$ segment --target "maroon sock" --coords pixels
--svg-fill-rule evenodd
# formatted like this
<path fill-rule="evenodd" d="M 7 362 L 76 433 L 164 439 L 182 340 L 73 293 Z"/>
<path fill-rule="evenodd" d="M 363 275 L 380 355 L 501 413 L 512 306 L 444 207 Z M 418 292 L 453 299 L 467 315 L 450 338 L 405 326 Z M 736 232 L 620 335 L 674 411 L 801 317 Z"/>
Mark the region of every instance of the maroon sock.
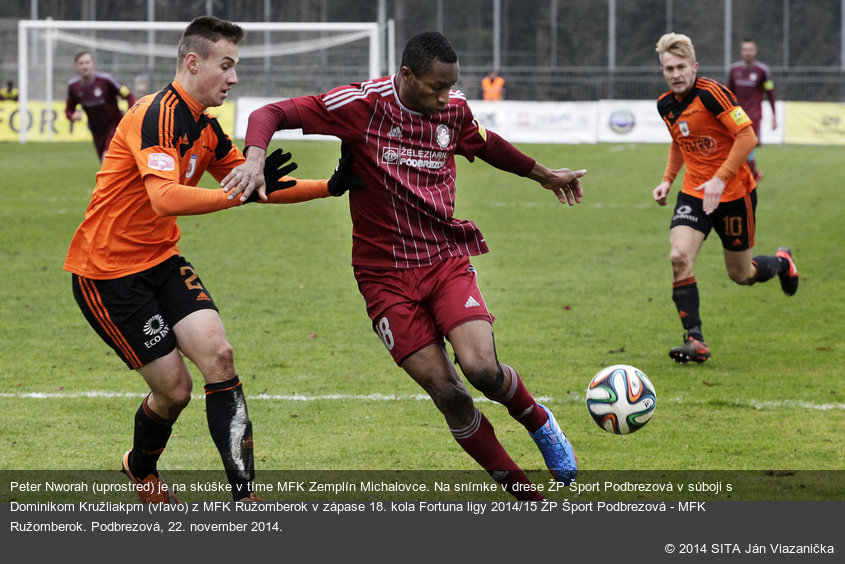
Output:
<path fill-rule="evenodd" d="M 492 426 L 484 415 L 476 408 L 472 423 L 463 429 L 450 429 L 455 439 L 462 448 L 488 472 L 493 478 L 515 497 L 520 500 L 541 500 L 545 498 L 535 490 L 533 485 L 525 474 L 510 457 L 499 442 Z"/>
<path fill-rule="evenodd" d="M 491 400 L 502 404 L 507 408 L 510 415 L 519 422 L 530 432 L 534 432 L 545 424 L 548 419 L 546 411 L 540 407 L 527 390 L 515 369 L 501 362 L 502 370 L 511 377 L 511 383 L 507 391 L 501 397 L 486 396 Z"/>

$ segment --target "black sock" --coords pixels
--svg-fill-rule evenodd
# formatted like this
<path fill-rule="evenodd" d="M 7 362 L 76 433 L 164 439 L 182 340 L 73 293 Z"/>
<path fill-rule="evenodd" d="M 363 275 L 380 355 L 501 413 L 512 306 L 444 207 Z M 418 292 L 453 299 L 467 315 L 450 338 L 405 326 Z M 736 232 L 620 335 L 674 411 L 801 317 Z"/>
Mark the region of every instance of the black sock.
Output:
<path fill-rule="evenodd" d="M 245 399 L 239 379 L 236 376 L 228 381 L 206 385 L 206 412 L 210 434 L 221 456 L 228 479 L 232 486 L 233 499 L 238 500 L 248 496 L 252 491 L 251 483 L 254 479 L 254 471 L 252 425 L 249 419 Z"/>
<path fill-rule="evenodd" d="M 776 256 L 770 255 L 757 255 L 752 260 L 757 269 L 757 275 L 754 282 L 763 282 L 767 281 L 783 271 L 783 260 Z"/>
<path fill-rule="evenodd" d="M 142 480 L 156 471 L 157 462 L 166 445 L 172 431 L 173 422 L 167 420 L 152 412 L 147 403 L 149 396 L 147 396 L 135 414 L 135 425 L 133 446 L 129 459 L 129 465 L 132 472 L 136 477 Z"/>
<path fill-rule="evenodd" d="M 699 309 L 700 305 L 699 300 L 699 294 L 695 277 L 691 277 L 674 283 L 672 297 L 677 309 L 684 329 L 692 334 L 694 330 L 698 335 L 692 335 L 702 340 L 701 327 L 702 323 L 700 317 Z"/>

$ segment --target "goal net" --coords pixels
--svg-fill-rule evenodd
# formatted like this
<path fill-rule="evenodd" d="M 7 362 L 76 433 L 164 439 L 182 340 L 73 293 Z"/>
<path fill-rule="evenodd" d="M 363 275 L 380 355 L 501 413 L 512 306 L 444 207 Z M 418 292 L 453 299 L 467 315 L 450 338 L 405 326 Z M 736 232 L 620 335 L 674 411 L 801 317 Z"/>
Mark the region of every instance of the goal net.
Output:
<path fill-rule="evenodd" d="M 28 136 L 50 139 L 61 132 L 56 125 L 65 126 L 64 109 L 68 81 L 77 75 L 72 58 L 79 49 L 91 50 L 97 71 L 109 73 L 128 86 L 137 97 L 156 91 L 172 80 L 175 72 L 177 45 L 187 22 L 21 20 L 18 24 L 18 84 L 20 109 L 26 108 L 18 123 L 20 141 L 25 142 Z M 232 92 L 232 101 L 242 96 L 281 98 L 325 91 L 336 85 L 381 76 L 390 68 L 385 56 L 383 33 L 377 23 L 251 23 L 238 23 L 246 30 L 246 37 L 239 47 L 238 84 Z"/>

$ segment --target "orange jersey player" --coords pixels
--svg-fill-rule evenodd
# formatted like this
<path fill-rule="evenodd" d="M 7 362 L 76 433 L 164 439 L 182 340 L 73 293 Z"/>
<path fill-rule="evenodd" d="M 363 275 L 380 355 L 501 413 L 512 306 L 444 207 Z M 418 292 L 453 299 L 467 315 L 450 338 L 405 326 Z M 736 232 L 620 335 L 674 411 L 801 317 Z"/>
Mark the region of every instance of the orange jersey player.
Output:
<path fill-rule="evenodd" d="M 661 68 L 670 90 L 658 99 L 657 108 L 673 137 L 663 181 L 653 191 L 653 198 L 661 206 L 665 205 L 672 183 L 682 166 L 686 166 L 682 189 L 679 193 L 670 226 L 671 260 L 673 275 L 673 298 L 685 332 L 683 345 L 670 350 L 668 355 L 678 363 L 703 362 L 710 358 L 710 352 L 704 340 L 699 312 L 699 294 L 693 266 L 702 244 L 712 229 L 721 239 L 728 276 L 739 285 L 751 285 L 779 276 L 782 289 L 788 296 L 796 293 L 799 277 L 790 250 L 782 246 L 774 255 L 751 255 L 755 237 L 756 183 L 745 160 L 758 141 L 751 121 L 728 89 L 716 82 L 696 75 L 698 65 L 691 40 L 685 35 L 670 33 L 662 36 L 657 45 Z"/>
<path fill-rule="evenodd" d="M 230 200 L 222 189 L 210 190 L 195 187 L 206 170 L 220 181 L 245 158 L 224 133 L 215 118 L 204 112 L 208 107 L 221 105 L 237 81 L 238 44 L 245 34 L 240 26 L 206 15 L 192 20 L 179 43 L 176 79 L 160 91 L 140 99 L 120 123 L 97 178 L 90 205 L 73 238 L 64 267 L 71 272 L 74 297 L 90 325 L 130 368 L 139 372 L 151 390 L 135 414 L 133 447 L 123 455 L 122 470 L 137 485 L 141 502 L 174 502 L 156 467 L 178 416 L 191 399 L 192 379 L 182 355 L 194 362 L 205 380 L 206 410 L 210 433 L 222 459 L 235 501 L 255 499 L 252 484 L 254 477 L 252 426 L 247 411 L 245 397 L 233 361 L 233 354 L 214 301 L 192 265 L 179 254 L 177 215 L 208 213 L 243 204 L 240 200 Z M 330 181 L 295 180 L 282 176 L 295 168 L 279 150 L 266 159 L 268 202 L 296 202 L 341 193 L 336 187 L 349 162 L 344 159 Z"/>
<path fill-rule="evenodd" d="M 244 162 L 244 156 L 223 132 L 216 119 L 206 113 L 203 104 L 190 95 L 177 79 L 160 91 L 144 97 L 129 111 L 117 130 L 112 146 L 96 178 L 96 186 L 84 220 L 73 238 L 65 267 L 71 272 L 94 279 L 111 279 L 141 272 L 179 254 L 177 243 L 181 234 L 176 220 L 179 215 L 204 214 L 242 205 L 241 201 L 228 199 L 222 190 L 202 189 L 195 187 L 206 170 L 219 181 L 236 166 Z M 294 187 L 275 191 L 268 198 L 274 203 L 296 202 L 329 195 L 327 180 L 298 180 Z"/>

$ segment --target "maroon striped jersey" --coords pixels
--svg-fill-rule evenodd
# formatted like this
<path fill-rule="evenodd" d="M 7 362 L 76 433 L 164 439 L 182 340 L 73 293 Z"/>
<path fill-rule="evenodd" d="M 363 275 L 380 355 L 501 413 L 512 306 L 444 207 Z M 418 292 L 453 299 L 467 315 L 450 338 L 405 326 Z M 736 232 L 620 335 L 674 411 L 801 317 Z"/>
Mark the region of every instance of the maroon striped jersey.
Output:
<path fill-rule="evenodd" d="M 122 117 L 123 113 L 118 106 L 118 96 L 127 99 L 129 108 L 135 103 L 135 99 L 129 89 L 110 74 L 102 72 L 95 72 L 94 79 L 86 84 L 79 75 L 69 81 L 66 105 L 66 115 L 69 120 L 78 105 L 81 105 L 87 116 L 89 128 L 95 136 L 105 134 L 116 127 Z"/>
<path fill-rule="evenodd" d="M 749 116 L 755 125 L 755 132 L 762 118 L 762 104 L 765 92 L 774 111 L 774 84 L 771 77 L 771 73 L 768 66 L 757 61 L 752 65 L 748 66 L 742 61 L 731 64 L 727 86 L 735 95 L 739 104 Z"/>
<path fill-rule="evenodd" d="M 303 133 L 335 135 L 348 145 L 354 156 L 353 173 L 365 182 L 365 188 L 349 190 L 349 199 L 353 230 L 352 264 L 356 266 L 403 269 L 425 266 L 452 256 L 483 254 L 488 250 L 483 236 L 473 221 L 454 218 L 456 168 L 454 156 L 458 153 L 472 162 L 476 153 L 486 142 L 486 132 L 476 121 L 461 91 L 450 91 L 450 101 L 443 111 L 427 116 L 406 108 L 399 99 L 393 76 L 336 88 L 323 95 L 292 98 L 301 119 Z"/>

